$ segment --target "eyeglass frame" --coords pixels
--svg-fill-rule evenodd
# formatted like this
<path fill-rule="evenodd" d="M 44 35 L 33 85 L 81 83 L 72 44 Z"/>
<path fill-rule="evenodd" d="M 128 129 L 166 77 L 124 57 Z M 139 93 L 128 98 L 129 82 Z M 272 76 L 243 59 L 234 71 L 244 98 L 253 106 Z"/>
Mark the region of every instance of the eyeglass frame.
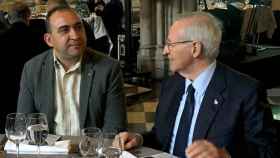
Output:
<path fill-rule="evenodd" d="M 192 40 L 187 40 L 183 41 L 173 42 L 171 43 L 166 41 L 165 43 L 165 47 L 166 45 L 169 52 L 172 48 L 173 47 L 174 47 L 179 44 L 181 44 L 193 42 Z"/>

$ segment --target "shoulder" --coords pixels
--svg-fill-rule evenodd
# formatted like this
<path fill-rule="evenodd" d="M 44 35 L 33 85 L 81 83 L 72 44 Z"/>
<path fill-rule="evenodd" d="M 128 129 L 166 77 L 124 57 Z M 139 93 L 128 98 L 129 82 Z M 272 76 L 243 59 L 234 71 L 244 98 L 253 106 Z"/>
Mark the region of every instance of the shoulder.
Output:
<path fill-rule="evenodd" d="M 215 72 L 213 76 L 215 82 L 212 82 L 212 88 L 214 84 L 215 86 L 213 87 L 224 87 L 224 92 L 226 92 L 225 94 L 230 95 L 228 96 L 233 96 L 240 99 L 243 98 L 250 98 L 254 95 L 260 95 L 260 97 L 264 97 L 265 95 L 265 90 L 262 84 L 257 80 L 245 74 L 239 72 L 227 66 L 219 64 L 217 64 L 217 67 Z"/>
<path fill-rule="evenodd" d="M 216 72 L 221 72 L 224 77 L 227 84 L 236 85 L 240 86 L 241 87 L 254 87 L 260 84 L 259 81 L 252 77 L 246 74 L 244 74 L 227 66 L 220 63 L 217 64 Z M 221 74 L 215 74 L 219 76 Z"/>
<path fill-rule="evenodd" d="M 48 61 L 53 59 L 52 54 L 52 49 L 48 49 L 50 50 L 45 51 L 42 53 L 32 58 L 25 63 L 25 67 L 32 67 L 32 69 L 36 69 L 38 68 L 42 65 L 43 65 Z"/>
<path fill-rule="evenodd" d="M 99 67 L 103 69 L 103 68 L 107 68 L 112 67 L 119 66 L 119 62 L 115 59 L 112 58 L 108 56 L 103 54 L 103 53 L 97 51 L 89 48 L 87 48 L 85 55 L 85 61 L 86 63 L 90 63 L 95 64 L 93 65 Z"/>

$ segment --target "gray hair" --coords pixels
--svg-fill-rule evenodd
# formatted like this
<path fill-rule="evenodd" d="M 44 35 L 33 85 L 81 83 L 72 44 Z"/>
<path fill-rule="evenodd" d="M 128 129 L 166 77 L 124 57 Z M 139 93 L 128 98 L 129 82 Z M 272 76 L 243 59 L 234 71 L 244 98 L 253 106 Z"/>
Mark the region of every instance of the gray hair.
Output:
<path fill-rule="evenodd" d="M 190 26 L 181 31 L 183 31 L 183 36 L 181 37 L 186 38 L 183 40 L 188 40 L 197 41 L 201 42 L 203 47 L 203 52 L 206 58 L 212 61 L 216 59 L 219 53 L 219 47 L 221 42 L 222 34 L 222 23 L 216 18 L 212 15 L 208 13 L 202 12 L 193 12 L 193 13 L 184 18 L 185 19 L 192 19 Z"/>

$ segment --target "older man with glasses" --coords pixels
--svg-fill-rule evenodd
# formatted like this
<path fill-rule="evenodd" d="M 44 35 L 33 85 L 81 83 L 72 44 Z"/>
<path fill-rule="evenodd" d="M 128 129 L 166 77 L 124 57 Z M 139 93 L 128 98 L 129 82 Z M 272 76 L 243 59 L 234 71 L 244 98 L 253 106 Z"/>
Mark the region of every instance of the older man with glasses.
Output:
<path fill-rule="evenodd" d="M 127 149 L 141 145 L 152 147 L 170 153 L 179 157 L 196 158 L 240 158 L 251 157 L 257 158 L 280 157 L 275 152 L 275 143 L 277 143 L 274 127 L 271 126 L 272 119 L 271 112 L 266 113 L 265 109 L 262 103 L 262 95 L 259 84 L 257 81 L 226 66 L 216 61 L 219 51 L 219 46 L 221 42 L 222 31 L 220 22 L 210 14 L 199 12 L 183 18 L 175 22 L 170 29 L 163 54 L 168 57 L 170 70 L 175 73 L 162 83 L 160 96 L 155 119 L 155 124 L 151 131 L 142 135 L 135 133 L 124 132 L 119 134 L 124 143 L 124 148 Z"/>

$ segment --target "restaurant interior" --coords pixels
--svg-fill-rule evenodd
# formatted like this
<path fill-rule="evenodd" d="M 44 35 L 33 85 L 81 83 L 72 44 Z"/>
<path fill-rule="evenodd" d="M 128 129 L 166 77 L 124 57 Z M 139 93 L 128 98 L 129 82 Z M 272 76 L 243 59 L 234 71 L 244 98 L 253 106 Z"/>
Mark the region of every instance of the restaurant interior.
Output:
<path fill-rule="evenodd" d="M 120 19 L 121 27 L 116 39 L 111 38 L 113 41 L 108 38 L 93 41 L 89 46 L 95 49 L 99 49 L 120 62 L 124 76 L 126 97 L 126 104 L 128 123 L 128 130 L 142 133 L 141 132 L 149 131 L 153 126 L 160 88 L 160 84 L 162 80 L 172 73 L 168 70 L 168 61 L 162 54 L 168 29 L 174 20 L 181 15 L 193 11 L 205 11 L 210 13 L 220 19 L 223 24 L 223 33 L 222 42 L 218 59 L 221 62 L 239 71 L 255 78 L 263 84 L 267 92 L 268 106 L 272 108 L 273 117 L 278 129 L 278 135 L 280 135 L 280 75 L 278 75 L 278 69 L 280 66 L 280 0 L 176 0 L 172 1 L 158 0 L 154 1 L 148 0 L 120 0 L 123 6 L 122 15 Z M 47 10 L 47 0 L 24 0 L 30 7 L 32 12 L 30 24 L 31 30 L 38 37 L 42 37 L 37 39 L 32 53 L 15 59 L 19 64 L 18 70 L 22 68 L 22 63 L 39 53 L 50 48 L 43 42 L 43 34 L 46 32 L 44 24 L 44 20 Z M 5 18 L 10 5 L 17 0 L 0 0 L 0 38 L 3 31 L 9 28 L 9 25 Z M 86 4 L 88 1 L 80 0 L 68 0 L 69 4 L 79 11 L 81 17 L 85 18 L 89 16 L 82 4 Z M 111 0 L 105 0 L 106 3 Z M 13 103 L 16 105 L 16 99 Z M 5 117 L 1 117 L 1 121 Z"/>

